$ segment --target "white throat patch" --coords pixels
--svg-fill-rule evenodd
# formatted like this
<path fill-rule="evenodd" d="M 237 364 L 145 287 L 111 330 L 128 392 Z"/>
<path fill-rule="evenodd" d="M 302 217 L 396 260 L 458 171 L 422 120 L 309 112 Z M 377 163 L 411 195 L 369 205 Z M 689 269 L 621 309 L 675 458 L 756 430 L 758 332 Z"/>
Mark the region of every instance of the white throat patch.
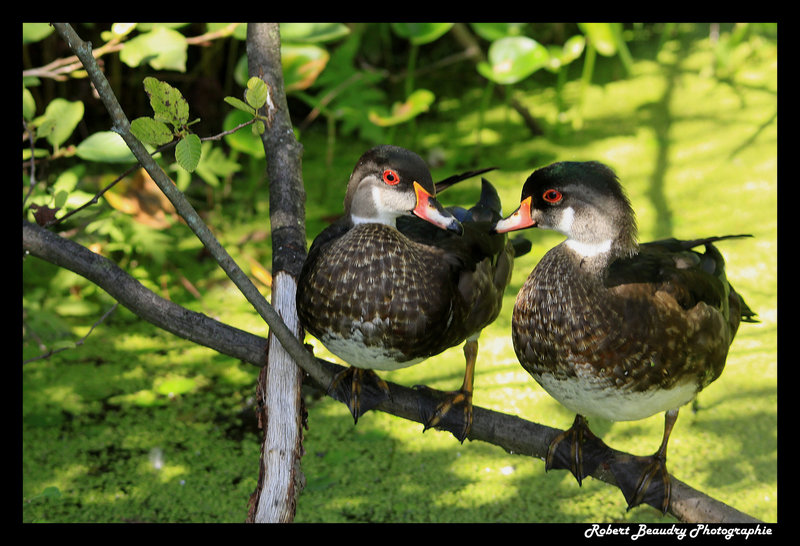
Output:
<path fill-rule="evenodd" d="M 611 239 L 596 243 L 584 243 L 571 239 L 569 239 L 564 242 L 566 246 L 578 254 L 583 257 L 592 257 L 609 251 L 611 247 Z"/>

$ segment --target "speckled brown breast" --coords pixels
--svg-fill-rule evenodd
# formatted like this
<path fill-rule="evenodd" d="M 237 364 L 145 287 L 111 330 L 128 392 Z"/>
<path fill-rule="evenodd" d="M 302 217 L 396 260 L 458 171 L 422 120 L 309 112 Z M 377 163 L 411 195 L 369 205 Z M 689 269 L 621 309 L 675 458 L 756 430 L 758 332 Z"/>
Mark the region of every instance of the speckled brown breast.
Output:
<path fill-rule="evenodd" d="M 512 321 L 514 348 L 523 367 L 552 395 L 575 412 L 618 420 L 641 418 L 687 402 L 701 389 L 720 376 L 733 335 L 724 306 L 717 307 L 701 301 L 688 303 L 686 309 L 667 291 L 668 283 L 635 279 L 608 287 L 600 280 L 581 271 L 578 257 L 562 245 L 547 253 L 533 271 L 518 295 Z M 656 267 L 657 274 L 663 275 L 663 267 Z"/>
<path fill-rule="evenodd" d="M 436 354 L 459 343 L 493 320 L 499 311 L 502 294 L 493 294 L 493 287 L 467 289 L 465 299 L 458 284 L 470 283 L 472 272 L 464 271 L 464 262 L 441 248 L 412 241 L 392 227 L 379 224 L 361 224 L 313 248 L 299 279 L 297 303 L 299 316 L 306 330 L 321 341 L 335 354 L 353 366 L 375 369 L 392 369 L 409 365 Z M 477 301 L 490 296 L 497 302 L 488 304 L 485 319 L 472 311 Z"/>

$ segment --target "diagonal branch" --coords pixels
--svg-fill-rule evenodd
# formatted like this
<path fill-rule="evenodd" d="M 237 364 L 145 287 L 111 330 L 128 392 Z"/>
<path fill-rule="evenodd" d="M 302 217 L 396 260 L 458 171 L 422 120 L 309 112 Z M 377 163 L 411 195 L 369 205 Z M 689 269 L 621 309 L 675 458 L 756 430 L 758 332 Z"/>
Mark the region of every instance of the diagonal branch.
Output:
<path fill-rule="evenodd" d="M 258 366 L 264 366 L 265 339 L 216 321 L 202 314 L 190 311 L 153 293 L 109 260 L 70 240 L 61 237 L 27 221 L 23 221 L 23 249 L 34 256 L 79 274 L 103 289 L 128 309 L 158 327 L 181 337 Z M 507 451 L 544 460 L 550 440 L 562 431 L 516 417 L 480 407 L 474 407 L 474 420 L 469 439 L 497 445 Z M 673 477 L 670 510 L 672 515 L 685 522 L 730 523 L 758 523 L 756 519 L 706 495 Z M 375 409 L 406 419 L 421 422 L 417 408 L 420 403 L 435 404 L 433 394 L 390 383 L 392 398 Z M 314 385 L 324 391 L 340 366 L 313 357 L 301 347 L 304 356 L 297 361 Z M 611 472 L 601 467 L 591 476 L 612 485 L 617 485 Z"/>
<path fill-rule="evenodd" d="M 302 478 L 296 471 L 302 451 L 301 440 L 302 413 L 300 391 L 302 375 L 294 360 L 307 359 L 313 375 L 316 363 L 296 338 L 301 334 L 294 309 L 294 279 L 305 258 L 305 238 L 302 189 L 299 146 L 294 139 L 283 89 L 280 55 L 280 40 L 277 24 L 252 24 L 248 26 L 248 55 L 251 67 L 267 73 L 273 103 L 278 105 L 273 122 L 264 138 L 270 177 L 270 203 L 273 247 L 277 249 L 273 257 L 273 298 L 278 301 L 277 310 L 267 302 L 214 236 L 182 193 L 174 185 L 131 131 L 129 122 L 92 53 L 91 44 L 83 41 L 68 24 L 55 23 L 56 29 L 81 61 L 113 121 L 112 130 L 120 134 L 137 159 L 224 271 L 267 323 L 278 343 L 269 344 L 268 353 L 262 353 L 259 362 L 268 357 L 271 365 L 263 370 L 258 389 L 265 411 L 261 418 L 265 434 L 259 483 L 248 518 L 254 521 L 292 521 Z M 291 323 L 291 328 L 281 317 L 281 312 Z"/>
<path fill-rule="evenodd" d="M 105 77 L 92 54 L 91 44 L 83 41 L 75 32 L 69 24 L 53 23 L 55 28 L 81 61 L 106 108 L 113 122 L 112 130 L 120 134 L 139 162 L 170 201 L 208 251 L 269 326 L 271 331 L 296 361 L 304 361 L 310 368 L 302 367 L 313 376 L 319 372 L 314 369 L 313 359 L 283 321 L 275 310 L 264 298 L 256 287 L 216 239 L 186 198 L 175 186 L 141 143 L 130 131 L 130 124 Z"/>

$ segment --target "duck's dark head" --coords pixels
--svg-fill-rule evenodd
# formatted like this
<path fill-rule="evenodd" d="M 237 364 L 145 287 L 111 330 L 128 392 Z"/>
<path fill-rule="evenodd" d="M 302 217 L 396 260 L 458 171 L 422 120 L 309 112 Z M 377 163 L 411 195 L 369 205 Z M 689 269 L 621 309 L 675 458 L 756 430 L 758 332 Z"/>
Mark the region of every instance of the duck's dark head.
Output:
<path fill-rule="evenodd" d="M 634 212 L 616 175 L 610 168 L 599 162 L 559 162 L 537 170 L 530 175 L 523 187 L 520 207 L 512 214 L 496 223 L 495 230 L 500 233 L 533 227 L 548 229 L 563 233 L 567 238 L 566 245 L 582 256 L 587 257 L 608 253 L 612 256 L 630 255 L 637 251 L 637 230 Z"/>
<path fill-rule="evenodd" d="M 345 198 L 345 213 L 350 216 L 354 224 L 365 223 L 380 223 L 395 226 L 396 217 L 413 214 L 441 228 L 458 233 L 462 233 L 462 227 L 456 218 L 442 207 L 435 197 L 435 187 L 428 167 L 422 158 L 413 152 L 400 147 L 385 145 L 370 149 L 359 159 L 350 178 Z"/>

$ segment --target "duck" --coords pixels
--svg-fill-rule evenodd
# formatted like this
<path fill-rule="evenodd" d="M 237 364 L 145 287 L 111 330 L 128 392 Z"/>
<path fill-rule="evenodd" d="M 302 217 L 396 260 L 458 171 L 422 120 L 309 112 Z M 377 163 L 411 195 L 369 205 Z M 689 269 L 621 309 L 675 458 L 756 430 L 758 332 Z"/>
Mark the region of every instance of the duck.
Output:
<path fill-rule="evenodd" d="M 494 321 L 500 312 L 504 290 L 510 281 L 515 253 L 529 250 L 522 242 L 511 243 L 506 235 L 491 232 L 494 223 L 502 217 L 499 198 L 493 185 L 483 178 L 480 200 L 471 208 L 443 207 L 436 198 L 438 186 L 441 190 L 480 171 L 471 171 L 434 184 L 428 165 L 417 153 L 395 145 L 380 145 L 367 150 L 356 163 L 346 187 L 343 216 L 323 230 L 312 243 L 298 279 L 296 305 L 301 326 L 349 366 L 336 374 L 328 387 L 328 395 L 347 405 L 354 420 L 392 396 L 388 384 L 375 373 L 413 366 L 463 342 L 466 367 L 461 388 L 442 394 L 431 404 L 420 403 L 420 418 L 425 430 L 433 427 L 451 432 L 462 443 L 472 427 L 472 398 L 479 337 L 482 329 Z"/>
<path fill-rule="evenodd" d="M 576 415 L 571 427 L 554 437 L 547 450 L 546 469 L 569 469 L 579 483 L 601 464 L 608 464 L 630 508 L 645 503 L 667 513 L 671 495 L 670 478 L 666 465 L 667 445 L 680 408 L 695 399 L 699 392 L 721 376 L 730 347 L 741 322 L 757 322 L 756 316 L 726 278 L 724 258 L 714 244 L 719 241 L 751 235 L 728 235 L 686 240 L 672 238 L 639 244 L 635 213 L 615 171 L 598 161 L 563 161 L 535 170 L 523 184 L 519 208 L 495 224 L 497 234 L 534 227 L 559 232 L 567 238 L 544 254 L 518 292 L 512 314 L 512 342 L 518 361 L 545 391 Z M 629 456 L 613 451 L 587 427 L 589 415 L 612 421 L 639 420 L 663 412 L 665 416 L 663 439 L 657 451 L 651 456 Z"/>

